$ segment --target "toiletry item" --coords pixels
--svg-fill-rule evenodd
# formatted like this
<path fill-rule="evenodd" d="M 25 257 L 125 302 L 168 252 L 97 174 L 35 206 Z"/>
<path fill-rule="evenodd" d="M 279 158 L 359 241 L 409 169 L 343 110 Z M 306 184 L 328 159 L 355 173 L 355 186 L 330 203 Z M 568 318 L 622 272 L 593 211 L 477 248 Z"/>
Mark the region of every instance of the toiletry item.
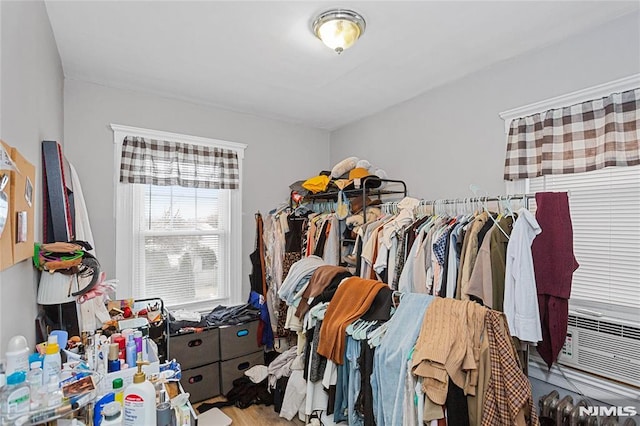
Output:
<path fill-rule="evenodd" d="M 95 371 L 96 367 L 95 368 L 94 349 L 94 336 L 93 332 L 83 332 L 82 335 L 83 336 L 84 358 L 86 359 L 88 368 Z"/>
<path fill-rule="evenodd" d="M 66 349 L 68 345 L 68 332 L 65 330 L 51 330 L 50 335 L 56 336 L 58 345 L 60 349 Z"/>
<path fill-rule="evenodd" d="M 5 366 L 7 375 L 17 371 L 23 371 L 27 372 L 29 369 L 29 356 L 30 352 L 26 338 L 20 335 L 12 337 L 8 342 L 6 356 L 6 364 Z"/>
<path fill-rule="evenodd" d="M 106 394 L 95 402 L 94 406 L 93 421 L 93 426 L 101 426 L 102 420 L 102 416 L 101 414 L 104 407 L 109 403 L 114 401 L 114 394 L 115 393 L 111 392 Z"/>
<path fill-rule="evenodd" d="M 103 335 L 100 338 L 100 340 L 97 357 L 96 358 L 97 366 L 97 370 L 98 374 L 106 374 L 108 371 L 108 357 L 110 344 L 108 338 Z"/>
<path fill-rule="evenodd" d="M 151 425 L 156 425 L 156 413 L 155 390 L 154 386 L 146 379 L 145 374 L 142 370 L 144 362 L 137 362 L 138 370 L 134 375 L 133 383 L 127 386 L 124 395 L 124 426 Z"/>
<path fill-rule="evenodd" d="M 142 358 L 142 348 L 143 342 L 142 333 L 140 330 L 136 330 L 133 335 L 136 347 L 136 360 L 140 361 L 144 360 Z"/>
<path fill-rule="evenodd" d="M 114 338 L 112 338 L 112 343 L 114 343 L 118 345 L 119 349 L 119 359 L 126 359 L 126 338 L 121 335 Z"/>
<path fill-rule="evenodd" d="M 62 364 L 57 338 L 55 335 L 50 335 L 45 350 L 45 355 L 43 361 L 43 384 L 48 384 L 51 377 L 55 377 L 55 379 L 59 381 Z"/>
<path fill-rule="evenodd" d="M 122 426 L 123 417 L 122 416 L 122 406 L 116 401 L 114 401 L 105 405 L 102 410 L 102 418 L 101 426 Z"/>
<path fill-rule="evenodd" d="M 143 336 L 142 347 L 142 359 L 143 361 L 147 361 L 149 360 L 148 353 L 148 336 Z"/>
<path fill-rule="evenodd" d="M 136 351 L 136 345 L 133 334 L 129 334 L 127 338 L 128 340 L 126 346 L 126 362 L 130 368 L 135 367 L 137 358 Z"/>
<path fill-rule="evenodd" d="M 58 407 L 62 405 L 63 397 L 63 393 L 59 386 L 59 380 L 55 377 L 51 377 L 47 385 L 47 399 L 46 406 L 49 408 L 54 408 Z"/>
<path fill-rule="evenodd" d="M 121 370 L 120 369 L 119 348 L 118 343 L 113 343 L 109 345 L 108 366 L 107 370 L 109 373 Z"/>
<path fill-rule="evenodd" d="M 26 375 L 25 371 L 16 371 L 6 377 L 6 385 L 0 400 L 0 411 L 2 414 L 2 424 L 13 424 L 13 420 L 28 413 L 30 409 L 30 390 L 26 380 Z"/>
<path fill-rule="evenodd" d="M 41 363 L 36 360 L 31 363 L 31 368 L 27 374 L 26 378 L 30 389 L 30 396 L 31 400 L 30 409 L 33 410 L 37 410 L 42 404 L 42 394 L 41 389 L 43 386 L 43 371 L 41 367 L 40 368 Z"/>
<path fill-rule="evenodd" d="M 124 403 L 124 396 L 123 379 L 121 378 L 115 378 L 112 383 L 112 387 L 115 397 L 115 401 L 120 403 L 122 407 Z"/>
<path fill-rule="evenodd" d="M 180 426 L 190 426 L 191 424 L 191 413 L 189 407 L 186 405 L 182 405 L 177 409 L 179 410 L 180 418 Z"/>
<path fill-rule="evenodd" d="M 36 352 L 29 354 L 29 364 L 30 368 L 33 368 L 33 363 L 38 363 L 38 367 L 42 368 L 43 357 L 45 356 L 37 352 Z"/>
<path fill-rule="evenodd" d="M 156 426 L 176 426 L 174 412 L 171 407 L 171 403 L 170 402 L 166 391 L 163 388 L 159 393 L 159 402 L 156 407 Z"/>

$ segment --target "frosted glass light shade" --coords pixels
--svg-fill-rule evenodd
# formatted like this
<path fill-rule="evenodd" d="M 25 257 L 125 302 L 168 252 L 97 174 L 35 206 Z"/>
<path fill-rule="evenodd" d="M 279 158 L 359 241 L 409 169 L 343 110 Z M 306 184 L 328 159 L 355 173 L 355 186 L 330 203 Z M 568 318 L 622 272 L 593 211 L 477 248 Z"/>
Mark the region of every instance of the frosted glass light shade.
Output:
<path fill-rule="evenodd" d="M 352 46 L 364 32 L 366 24 L 363 17 L 351 10 L 339 9 L 324 12 L 316 18 L 313 24 L 313 30 L 315 35 L 326 45 L 335 51 L 339 54 L 346 49 Z"/>

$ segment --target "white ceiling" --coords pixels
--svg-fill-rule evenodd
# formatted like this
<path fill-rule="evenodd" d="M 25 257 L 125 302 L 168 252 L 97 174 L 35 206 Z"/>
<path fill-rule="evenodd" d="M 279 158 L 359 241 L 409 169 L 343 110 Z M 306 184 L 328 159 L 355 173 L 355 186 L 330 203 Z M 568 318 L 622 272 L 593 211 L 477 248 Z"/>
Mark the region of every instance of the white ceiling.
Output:
<path fill-rule="evenodd" d="M 383 110 L 435 87 L 503 60 L 556 41 L 639 9 L 639 2 L 587 1 L 409 1 L 324 2 L 320 1 L 108 1 L 48 1 L 46 5 L 66 77 L 142 91 L 330 130 Z M 309 26 L 317 14 L 331 7 L 352 8 L 364 16 L 367 22 L 365 34 L 356 45 L 339 56 L 314 37 Z"/>

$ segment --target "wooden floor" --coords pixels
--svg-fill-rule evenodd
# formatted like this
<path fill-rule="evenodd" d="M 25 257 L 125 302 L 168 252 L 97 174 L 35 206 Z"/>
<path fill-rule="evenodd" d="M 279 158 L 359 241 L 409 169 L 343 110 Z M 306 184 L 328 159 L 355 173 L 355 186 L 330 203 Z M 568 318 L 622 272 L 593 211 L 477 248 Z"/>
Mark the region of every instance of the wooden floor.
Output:
<path fill-rule="evenodd" d="M 232 425 L 237 426 L 280 425 L 295 425 L 299 426 L 305 423 L 296 418 L 290 422 L 285 419 L 278 416 L 280 415 L 274 411 L 273 406 L 257 405 L 253 405 L 245 409 L 241 409 L 233 406 L 221 408 L 224 414 L 232 419 Z M 214 403 L 212 402 L 224 401 L 224 397 L 217 397 L 203 402 Z M 196 410 L 201 403 L 197 403 L 193 405 Z M 199 426 L 211 426 L 209 425 L 199 424 Z"/>

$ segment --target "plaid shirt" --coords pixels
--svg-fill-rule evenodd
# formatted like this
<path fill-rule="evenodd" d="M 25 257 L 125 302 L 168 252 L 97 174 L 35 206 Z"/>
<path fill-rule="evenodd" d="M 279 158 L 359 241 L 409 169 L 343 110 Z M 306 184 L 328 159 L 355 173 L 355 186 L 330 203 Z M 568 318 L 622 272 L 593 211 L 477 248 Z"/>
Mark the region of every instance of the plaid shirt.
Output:
<path fill-rule="evenodd" d="M 530 415 L 528 425 L 539 426 L 539 421 L 533 403 L 530 383 L 520 367 L 516 352 L 508 332 L 508 327 L 503 313 L 491 310 L 487 310 L 485 321 L 486 330 L 489 343 L 491 366 L 491 376 L 485 394 L 485 399 L 482 416 L 482 426 L 512 426 L 517 424 L 516 419 L 520 410 L 528 408 Z"/>

